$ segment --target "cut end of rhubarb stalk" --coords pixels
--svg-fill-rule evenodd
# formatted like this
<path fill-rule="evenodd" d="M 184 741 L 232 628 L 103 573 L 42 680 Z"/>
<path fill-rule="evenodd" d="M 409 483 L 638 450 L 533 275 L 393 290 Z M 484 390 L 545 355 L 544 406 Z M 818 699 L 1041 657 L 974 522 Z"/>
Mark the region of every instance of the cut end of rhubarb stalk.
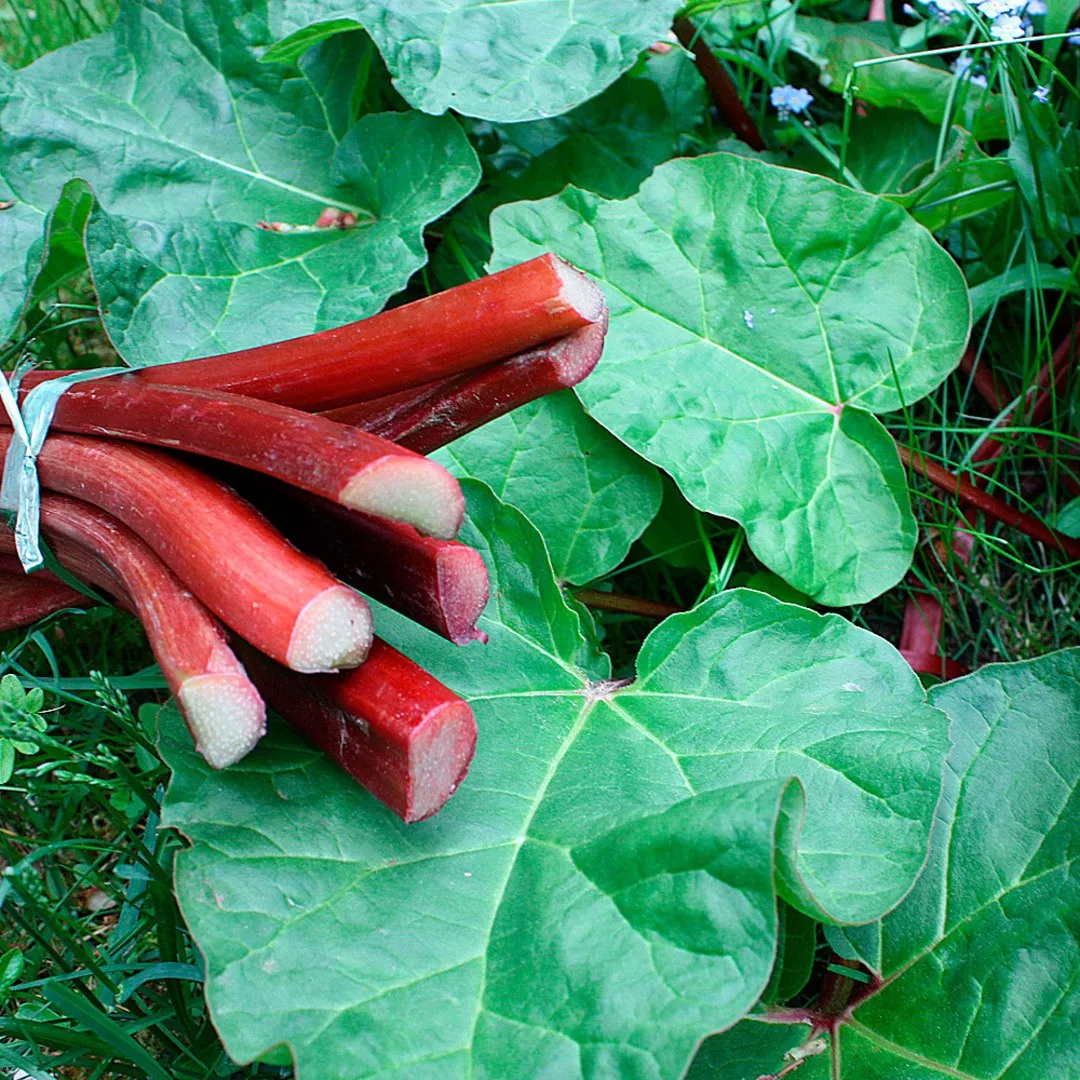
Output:
<path fill-rule="evenodd" d="M 288 647 L 287 664 L 292 670 L 305 673 L 333 672 L 358 666 L 366 657 L 372 641 L 373 627 L 370 609 L 361 596 L 346 586 L 338 585 L 324 590 L 307 604 L 296 619 Z"/>
<path fill-rule="evenodd" d="M 568 307 L 578 312 L 582 318 L 591 323 L 600 322 L 606 315 L 606 305 L 603 292 L 592 280 L 568 263 L 556 256 L 552 256 L 553 264 L 561 282 L 562 288 L 558 299 L 552 304 L 564 309 Z"/>
<path fill-rule="evenodd" d="M 222 769 L 237 762 L 252 750 L 266 730 L 266 711 L 262 699 L 246 676 L 237 674 L 207 674 L 187 678 L 177 693 L 179 705 L 199 751 L 212 768 Z"/>
<path fill-rule="evenodd" d="M 571 334 L 554 344 L 546 347 L 550 363 L 554 366 L 563 385 L 569 387 L 576 385 L 586 378 L 595 368 L 602 354 L 608 322 L 606 309 L 597 322 Z"/>
<path fill-rule="evenodd" d="M 422 729 L 414 736 L 410 770 L 409 801 L 401 816 L 408 823 L 424 820 L 441 809 L 465 777 L 474 753 L 478 729 L 471 709 L 465 702 L 457 701 L 445 705 L 435 710 L 426 718 Z"/>
<path fill-rule="evenodd" d="M 445 618 L 447 636 L 456 644 L 463 645 L 473 641 L 487 642 L 487 635 L 475 626 L 489 599 L 489 581 L 486 567 L 479 552 L 465 545 L 448 545 L 440 550 L 438 556 L 438 577 L 441 605 Z"/>
<path fill-rule="evenodd" d="M 439 539 L 453 539 L 460 528 L 464 514 L 464 500 L 457 480 L 442 466 L 418 455 L 387 455 L 368 466 L 350 480 L 339 496 L 339 501 L 350 508 L 412 525 L 421 532 Z"/>

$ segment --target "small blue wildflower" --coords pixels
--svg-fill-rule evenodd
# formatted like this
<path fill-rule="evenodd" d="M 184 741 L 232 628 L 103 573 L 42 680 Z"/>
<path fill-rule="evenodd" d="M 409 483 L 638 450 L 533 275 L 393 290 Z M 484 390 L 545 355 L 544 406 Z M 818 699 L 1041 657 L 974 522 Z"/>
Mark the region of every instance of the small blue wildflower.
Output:
<path fill-rule="evenodd" d="M 1019 16 L 1014 14 L 1004 14 L 994 19 L 989 33 L 993 39 L 1003 41 L 1013 41 L 1021 39 L 1026 35 L 1027 31 L 1023 22 Z"/>
<path fill-rule="evenodd" d="M 1066 40 L 1067 44 L 1076 47 L 1080 47 L 1080 33 L 1072 33 Z"/>
<path fill-rule="evenodd" d="M 1012 0 L 975 0 L 975 4 L 982 15 L 989 19 L 994 20 L 1002 16 L 1017 13 L 1017 4 Z"/>
<path fill-rule="evenodd" d="M 928 6 L 932 12 L 939 16 L 946 18 L 955 14 L 964 15 L 967 11 L 967 6 L 963 0 L 929 0 Z"/>
<path fill-rule="evenodd" d="M 1024 13 L 1029 16 L 1034 17 L 1043 16 L 1047 14 L 1048 7 L 1045 0 L 1029 0 L 1024 9 Z"/>
<path fill-rule="evenodd" d="M 1037 103 L 1044 104 L 1048 104 L 1050 96 L 1050 87 L 1038 86 L 1033 92 L 1033 98 Z"/>
<path fill-rule="evenodd" d="M 808 90 L 801 88 L 797 88 L 791 85 L 785 85 L 771 89 L 770 100 L 772 105 L 776 108 L 781 119 L 785 119 L 793 113 L 797 114 L 804 112 L 814 99 Z"/>
<path fill-rule="evenodd" d="M 751 311 L 748 310 L 744 310 L 743 317 L 745 323 L 748 329 L 753 330 L 754 328 L 754 317 Z"/>
<path fill-rule="evenodd" d="M 953 65 L 953 70 L 957 77 L 968 81 L 971 85 L 983 88 L 989 86 L 985 75 L 971 72 L 975 62 L 970 55 L 965 53 L 960 55 Z"/>

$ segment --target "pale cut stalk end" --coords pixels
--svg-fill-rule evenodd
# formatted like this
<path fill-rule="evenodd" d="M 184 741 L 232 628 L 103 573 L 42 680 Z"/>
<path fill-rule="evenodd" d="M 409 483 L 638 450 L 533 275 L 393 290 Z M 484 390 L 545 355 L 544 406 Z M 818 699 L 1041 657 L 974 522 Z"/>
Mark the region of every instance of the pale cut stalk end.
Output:
<path fill-rule="evenodd" d="M 193 736 L 198 750 L 212 768 L 221 769 L 236 763 L 249 753 L 266 731 L 266 708 L 254 685 L 243 675 L 218 673 L 194 676 L 184 681 L 176 694 L 182 714 Z"/>
<path fill-rule="evenodd" d="M 606 308 L 598 321 L 568 335 L 553 345 L 547 346 L 549 361 L 554 367 L 562 384 L 567 387 L 575 386 L 586 378 L 595 368 L 602 354 L 608 323 L 608 314 Z"/>
<path fill-rule="evenodd" d="M 459 531 L 464 515 L 464 500 L 457 480 L 441 465 L 417 455 L 387 455 L 366 467 L 346 484 L 339 497 L 340 502 L 353 509 L 412 525 L 421 532 L 439 539 L 453 539 Z"/>
<path fill-rule="evenodd" d="M 373 638 L 373 625 L 370 609 L 362 597 L 344 585 L 335 585 L 324 590 L 305 605 L 296 620 L 290 639 L 286 660 L 288 668 L 303 673 L 329 673 L 358 666 L 367 655 Z"/>
<path fill-rule="evenodd" d="M 562 285 L 557 304 L 564 310 L 568 307 L 578 312 L 581 317 L 592 323 L 600 322 L 606 315 L 607 308 L 603 292 L 591 279 L 564 260 L 555 256 L 552 261 Z"/>
<path fill-rule="evenodd" d="M 438 575 L 440 595 L 448 635 L 455 644 L 463 645 L 475 640 L 485 644 L 488 636 L 475 625 L 488 602 L 490 589 L 487 569 L 479 552 L 463 544 L 440 551 L 438 558 Z"/>
<path fill-rule="evenodd" d="M 428 818 L 443 807 L 465 777 L 472 759 L 476 744 L 477 726 L 471 709 L 465 702 L 454 702 L 436 709 L 426 720 L 423 729 L 414 736 L 412 748 L 409 789 L 413 797 L 404 821 L 411 823 Z"/>

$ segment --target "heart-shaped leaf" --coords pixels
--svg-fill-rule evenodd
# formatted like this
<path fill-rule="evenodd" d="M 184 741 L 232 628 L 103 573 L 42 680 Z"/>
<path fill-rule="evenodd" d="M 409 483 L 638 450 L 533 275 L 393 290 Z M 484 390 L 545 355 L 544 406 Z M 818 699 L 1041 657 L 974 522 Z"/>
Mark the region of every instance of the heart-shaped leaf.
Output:
<path fill-rule="evenodd" d="M 472 476 L 489 484 L 500 498 L 523 511 L 544 536 L 557 578 L 580 585 L 610 571 L 624 559 L 632 543 L 645 530 L 659 508 L 662 491 L 657 470 L 622 444 L 586 414 L 572 392 L 563 392 L 522 407 L 453 443 L 435 456 L 459 476 Z"/>
<path fill-rule="evenodd" d="M 699 1039 L 738 1020 L 765 989 L 777 942 L 773 868 L 788 899 L 834 919 L 872 919 L 901 900 L 922 863 L 946 749 L 944 716 L 928 706 L 916 678 L 889 644 L 835 616 L 821 616 L 749 591 L 728 592 L 659 626 L 646 642 L 633 685 L 609 681 L 606 660 L 592 651 L 554 581 L 540 537 L 524 517 L 474 482 L 466 482 L 472 520 L 465 537 L 480 546 L 492 571 L 492 601 L 482 622 L 491 642 L 462 651 L 383 611 L 379 630 L 472 701 L 481 736 L 472 771 L 446 808 L 430 822 L 405 827 L 329 764 L 278 726 L 248 760 L 221 774 L 206 770 L 174 713 L 164 726 L 162 748 L 174 771 L 165 813 L 193 842 L 175 867 L 181 907 L 207 960 L 209 1005 L 231 1055 L 245 1061 L 287 1042 L 302 1080 L 384 1075 L 396 1071 L 433 1076 L 681 1076 Z"/>
<path fill-rule="evenodd" d="M 270 0 L 272 25 L 279 42 L 266 56 L 273 60 L 294 60 L 313 44 L 345 30 L 364 27 L 374 39 L 402 95 L 415 107 L 436 114 L 452 109 L 462 114 L 511 123 L 561 114 L 597 94 L 633 65 L 642 49 L 665 35 L 682 3 L 677 0 L 523 0 L 493 4 L 487 0 Z"/>
<path fill-rule="evenodd" d="M 544 250 L 554 250 L 597 278 L 606 292 L 612 319 L 603 359 L 577 392 L 591 415 L 634 449 L 672 474 L 692 504 L 742 522 L 757 556 L 798 589 L 829 605 L 867 600 L 895 584 L 909 566 L 916 534 L 904 473 L 891 438 L 874 415 L 910 404 L 937 386 L 958 361 L 969 330 L 970 308 L 963 276 L 949 255 L 897 205 L 817 177 L 728 153 L 662 164 L 633 198 L 613 203 L 574 188 L 547 200 L 501 207 L 492 216 L 495 268 L 512 264 Z"/>
<path fill-rule="evenodd" d="M 25 277 L 28 252 L 65 182 L 78 175 L 89 182 L 105 210 L 90 226 L 90 259 L 105 308 L 106 325 L 133 364 L 159 362 L 274 340 L 373 314 L 424 263 L 421 228 L 466 196 L 480 177 L 476 157 L 453 119 L 401 114 L 369 116 L 351 125 L 351 97 L 357 78 L 357 55 L 346 35 L 304 55 L 300 67 L 264 64 L 257 56 L 270 41 L 264 13 L 241 0 L 206 0 L 198 4 L 128 0 L 112 31 L 49 54 L 29 67 L 0 77 L 0 201 L 14 199 L 14 207 L 0 213 L 1 273 Z M 352 228 L 313 228 L 326 206 L 357 218 Z M 256 228 L 260 220 L 303 230 L 280 234 Z"/>
<path fill-rule="evenodd" d="M 1076 870 L 1077 787 L 1080 776 L 1080 650 L 1072 649 L 1029 662 L 986 667 L 972 676 L 933 688 L 930 700 L 949 715 L 952 744 L 943 798 L 936 815 L 929 862 L 910 896 L 883 922 L 829 936 L 852 957 L 860 957 L 884 982 L 840 1018 L 838 1046 L 807 1063 L 799 1079 L 886 1077 L 1034 1080 L 1077 1075 L 1080 1065 L 1075 1019 L 1080 1002 L 1080 949 L 1077 944 L 1080 879 Z M 689 1076 L 750 1080 L 783 1067 L 782 1053 L 804 1040 L 809 1028 L 800 1023 L 775 1036 L 775 1047 L 760 1039 L 777 1025 L 749 1021 L 706 1044 Z M 758 1052 L 746 1056 L 746 1048 L 757 1041 Z"/>

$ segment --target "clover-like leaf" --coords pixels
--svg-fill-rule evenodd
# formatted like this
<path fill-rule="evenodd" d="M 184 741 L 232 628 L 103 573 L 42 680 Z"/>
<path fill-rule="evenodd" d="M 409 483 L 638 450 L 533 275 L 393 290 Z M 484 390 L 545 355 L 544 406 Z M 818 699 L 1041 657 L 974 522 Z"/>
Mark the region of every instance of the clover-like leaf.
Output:
<path fill-rule="evenodd" d="M 551 248 L 597 278 L 606 292 L 612 321 L 602 361 L 577 391 L 590 414 L 627 444 L 671 474 L 694 505 L 741 521 L 757 556 L 798 589 L 829 605 L 867 600 L 895 584 L 910 564 L 916 532 L 904 474 L 891 438 L 873 414 L 912 403 L 938 385 L 957 363 L 969 330 L 970 308 L 963 276 L 947 253 L 897 205 L 817 177 L 726 153 L 662 164 L 633 198 L 614 203 L 574 189 L 546 200 L 501 207 L 491 216 L 497 268 Z"/>
<path fill-rule="evenodd" d="M 11 209 L 0 212 L 3 284 L 25 284 L 30 251 L 65 182 L 79 176 L 90 183 L 104 210 L 89 227 L 90 259 L 105 309 L 106 325 L 132 363 L 158 362 L 274 340 L 373 314 L 424 263 L 421 228 L 469 193 L 479 177 L 478 162 L 454 120 L 410 115 L 367 116 L 353 125 L 351 98 L 358 74 L 358 54 L 347 34 L 305 54 L 299 66 L 264 64 L 259 57 L 270 39 L 264 8 L 237 0 L 127 2 L 111 31 L 46 55 L 32 66 L 0 77 L 0 201 L 15 200 Z M 352 228 L 314 228 L 326 206 L 357 218 Z M 257 229 L 260 220 L 302 231 L 279 233 Z"/>
<path fill-rule="evenodd" d="M 877 986 L 842 1017 L 832 1052 L 813 1056 L 798 1073 L 801 1080 L 882 1078 L 1028 1080 L 1077 1075 L 1080 1065 L 1075 1019 L 1080 1002 L 1080 948 L 1077 944 L 1080 879 L 1076 869 L 1077 788 L 1080 777 L 1080 650 L 1072 649 L 1027 662 L 985 667 L 972 676 L 933 688 L 930 700 L 949 715 L 952 745 L 943 797 L 935 818 L 929 862 L 910 896 L 884 921 L 831 937 L 853 958 L 861 958 L 878 976 Z M 784 1066 L 783 1052 L 799 1045 L 810 1031 L 803 1023 L 776 1031 L 784 1013 L 745 1023 L 706 1044 L 689 1076 L 750 1080 Z M 771 1043 L 763 1041 L 765 1028 L 774 1034 Z"/>
<path fill-rule="evenodd" d="M 606 659 L 593 652 L 554 581 L 540 536 L 519 512 L 498 502 L 483 485 L 467 481 L 471 521 L 466 537 L 481 548 L 492 570 L 492 601 L 482 621 L 489 645 L 460 650 L 380 610 L 378 630 L 473 702 L 481 733 L 473 769 L 447 807 L 429 822 L 405 827 L 315 752 L 276 725 L 254 754 L 223 774 L 205 770 L 174 712 L 164 726 L 162 748 L 174 771 L 164 814 L 193 841 L 177 862 L 177 887 L 183 912 L 207 960 L 209 1006 L 231 1056 L 245 1061 L 285 1042 L 295 1058 L 299 1080 L 406 1074 L 446 1077 L 681 1075 L 701 1037 L 736 1022 L 765 990 L 776 949 L 775 867 L 785 896 L 833 919 L 872 919 L 900 901 L 922 863 L 946 748 L 943 715 L 928 706 L 916 678 L 891 646 L 835 616 L 822 616 L 740 589 L 664 623 L 648 638 L 633 685 L 609 681 Z"/>
<path fill-rule="evenodd" d="M 511 123 L 559 115 L 597 94 L 633 65 L 642 49 L 665 34 L 682 3 L 672 0 L 461 0 L 269 0 L 274 35 L 281 39 L 266 55 L 270 60 L 292 60 L 326 37 L 362 26 L 370 33 L 383 56 L 399 91 L 415 107 L 436 115 L 450 109 L 466 115 Z"/>
<path fill-rule="evenodd" d="M 607 573 L 624 559 L 632 543 L 644 531 L 660 507 L 661 481 L 655 468 L 632 452 L 586 414 L 573 394 L 565 391 L 521 408 L 458 440 L 435 456 L 458 476 L 472 476 L 489 484 L 500 498 L 523 511 L 544 536 L 557 578 L 580 584 Z"/>

